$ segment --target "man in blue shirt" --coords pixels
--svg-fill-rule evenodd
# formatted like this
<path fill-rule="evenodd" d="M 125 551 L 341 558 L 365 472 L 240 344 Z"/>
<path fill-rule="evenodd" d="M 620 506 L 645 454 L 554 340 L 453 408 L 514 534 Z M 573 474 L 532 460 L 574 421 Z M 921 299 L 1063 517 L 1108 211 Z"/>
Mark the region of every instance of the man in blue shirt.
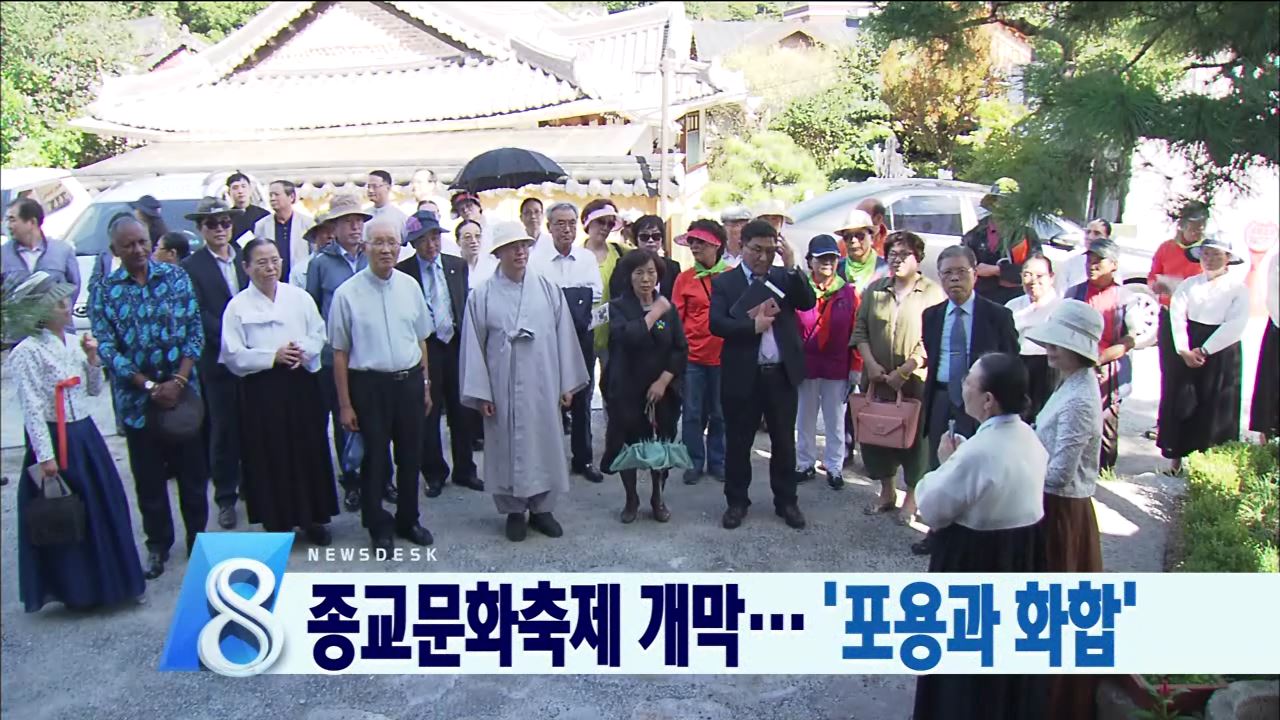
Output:
<path fill-rule="evenodd" d="M 180 504 L 189 555 L 197 534 L 205 529 L 208 514 L 207 489 L 209 476 L 203 438 L 199 431 L 187 439 L 175 440 L 159 433 L 151 422 L 153 410 L 174 408 L 186 392 L 199 392 L 196 363 L 205 345 L 199 307 L 187 273 L 177 266 L 153 261 L 147 229 L 133 217 L 124 217 L 111 225 L 111 247 L 123 264 L 95 287 L 91 297 L 93 332 L 100 342 L 99 352 L 110 373 L 114 401 L 122 423 L 148 550 L 146 577 L 152 579 L 162 574 L 174 537 L 167 482 L 171 468 L 177 473 Z"/>

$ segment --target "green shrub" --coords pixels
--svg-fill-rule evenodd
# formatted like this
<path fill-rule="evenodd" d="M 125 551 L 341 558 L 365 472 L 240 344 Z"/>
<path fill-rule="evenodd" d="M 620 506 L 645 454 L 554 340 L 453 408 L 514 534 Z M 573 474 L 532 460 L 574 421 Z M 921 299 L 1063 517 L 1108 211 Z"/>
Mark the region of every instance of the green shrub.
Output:
<path fill-rule="evenodd" d="M 1241 443 L 1232 443 L 1187 457 L 1188 490 L 1181 520 L 1184 537 L 1184 555 L 1176 570 L 1188 572 L 1280 572 L 1280 552 L 1277 547 L 1277 537 L 1280 520 L 1280 487 L 1277 458 L 1278 444 L 1274 442 L 1264 446 Z"/>

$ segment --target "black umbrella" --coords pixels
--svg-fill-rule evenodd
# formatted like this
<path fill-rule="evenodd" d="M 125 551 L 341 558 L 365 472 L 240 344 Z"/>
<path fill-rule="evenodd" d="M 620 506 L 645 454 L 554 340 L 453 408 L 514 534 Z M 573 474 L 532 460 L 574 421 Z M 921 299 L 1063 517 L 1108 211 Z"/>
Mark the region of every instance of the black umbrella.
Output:
<path fill-rule="evenodd" d="M 568 174 L 557 163 L 541 153 L 520 148 L 499 148 L 481 154 L 471 159 L 456 177 L 451 187 L 458 189 L 463 189 L 474 193 L 494 189 L 517 189 L 525 186 L 547 182 L 561 182 Z"/>

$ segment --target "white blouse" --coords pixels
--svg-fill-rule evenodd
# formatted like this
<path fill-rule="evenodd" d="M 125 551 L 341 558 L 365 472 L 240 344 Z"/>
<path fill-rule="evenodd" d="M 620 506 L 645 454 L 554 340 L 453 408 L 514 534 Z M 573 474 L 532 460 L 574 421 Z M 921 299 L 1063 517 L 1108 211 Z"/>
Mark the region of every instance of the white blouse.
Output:
<path fill-rule="evenodd" d="M 1037 303 L 1033 304 L 1028 296 L 1023 295 L 1009 301 L 1006 306 L 1013 314 L 1014 324 L 1019 337 L 1020 349 L 1020 354 L 1026 356 L 1043 356 L 1047 354 L 1044 347 L 1026 339 L 1026 332 L 1031 329 L 1046 322 L 1053 311 L 1061 301 L 1061 297 L 1055 291 Z"/>
<path fill-rule="evenodd" d="M 919 515 L 930 528 L 941 529 L 955 523 L 976 531 L 1005 530 L 1033 525 L 1043 517 L 1043 491 L 1048 454 L 1031 428 L 1015 415 L 1001 415 L 985 420 L 972 437 L 962 442 L 955 452 L 938 468 L 925 475 L 915 488 Z"/>
<path fill-rule="evenodd" d="M 325 325 L 312 298 L 306 291 L 286 283 L 277 283 L 274 302 L 251 284 L 228 303 L 223 315 L 222 344 L 219 359 L 232 373 L 240 377 L 271 369 L 274 365 L 276 350 L 292 341 L 302 347 L 302 365 L 311 373 L 319 371 L 321 362 L 320 357 L 326 338 Z"/>
<path fill-rule="evenodd" d="M 1097 376 L 1093 368 L 1083 368 L 1065 378 L 1036 417 L 1036 434 L 1049 455 L 1045 476 L 1045 493 L 1067 498 L 1086 498 L 1093 497 L 1100 471 L 1100 458 L 1102 438 L 1102 409 Z"/>
<path fill-rule="evenodd" d="M 58 383 L 73 377 L 81 378 L 81 384 L 63 389 L 65 418 L 68 423 L 90 417 L 87 396 L 100 394 L 104 384 L 104 376 L 102 366 L 91 366 L 80 344 L 80 337 L 72 333 L 66 333 L 65 342 L 46 330 L 19 343 L 13 351 L 9 361 L 11 371 L 17 378 L 19 396 L 22 404 L 27 435 L 34 450 L 37 462 L 57 459 L 54 439 L 47 424 L 56 422 L 55 387 Z"/>
<path fill-rule="evenodd" d="M 1242 274 L 1229 271 L 1212 281 L 1205 272 L 1186 279 L 1173 294 L 1170 304 L 1170 318 L 1175 349 L 1180 353 L 1190 350 L 1187 329 L 1188 321 L 1219 326 L 1203 344 L 1204 350 L 1211 355 L 1227 348 L 1241 340 L 1249 320 L 1249 293 Z"/>

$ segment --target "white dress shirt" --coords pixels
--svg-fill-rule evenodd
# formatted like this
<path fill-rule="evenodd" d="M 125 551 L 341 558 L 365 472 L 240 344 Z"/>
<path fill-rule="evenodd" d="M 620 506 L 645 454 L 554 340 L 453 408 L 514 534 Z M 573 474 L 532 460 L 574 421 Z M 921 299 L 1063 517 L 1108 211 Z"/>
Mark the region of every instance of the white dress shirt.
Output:
<path fill-rule="evenodd" d="M 920 517 L 930 528 L 941 529 L 954 523 L 978 531 L 1013 529 L 1033 525 L 1043 517 L 1043 491 L 1048 454 L 1033 430 L 1015 415 L 1000 415 L 984 421 L 972 437 L 965 441 L 939 468 L 926 474 L 916 486 L 916 499 Z"/>
<path fill-rule="evenodd" d="M 1051 291 L 1050 295 L 1044 298 L 1038 303 L 1033 304 L 1028 296 L 1023 295 L 1009 301 L 1006 306 L 1013 314 L 1014 324 L 1019 336 L 1020 354 L 1026 356 L 1043 356 L 1047 354 L 1044 347 L 1026 339 L 1026 332 L 1031 329 L 1046 322 L 1061 300 L 1056 291 Z"/>
<path fill-rule="evenodd" d="M 229 250 L 230 255 L 229 259 L 223 259 L 210 249 L 210 254 L 215 261 L 227 285 L 230 294 L 233 298 L 240 291 L 238 275 L 235 268 L 236 260 L 235 251 Z"/>
<path fill-rule="evenodd" d="M 252 283 L 227 304 L 223 317 L 222 340 L 219 361 L 239 378 L 270 369 L 275 365 L 275 354 L 280 347 L 295 341 L 302 349 L 302 366 L 311 373 L 319 371 L 321 364 L 320 354 L 325 342 L 325 326 L 313 300 L 307 292 L 290 284 L 277 282 L 274 301 L 267 297 Z"/>
<path fill-rule="evenodd" d="M 1173 294 L 1170 304 L 1170 318 L 1175 349 L 1180 353 L 1190 350 L 1187 329 L 1188 321 L 1220 327 L 1201 345 L 1207 353 L 1212 355 L 1240 341 L 1248 324 L 1249 316 L 1249 292 L 1241 273 L 1228 272 L 1211 281 L 1205 272 L 1186 279 Z"/>
<path fill-rule="evenodd" d="M 329 339 L 334 350 L 348 353 L 348 369 L 383 372 L 398 372 L 408 370 L 421 363 L 421 342 L 430 336 L 435 330 L 422 290 L 416 281 L 404 273 L 393 270 L 387 279 L 380 278 L 367 266 L 339 287 L 333 298 L 329 316 Z"/>
<path fill-rule="evenodd" d="M 17 253 L 27 267 L 29 273 L 34 273 L 36 265 L 45 251 L 45 244 L 42 242 L 30 248 L 15 240 Z"/>
<path fill-rule="evenodd" d="M 780 363 L 780 352 L 772 325 L 761 335 L 757 361 L 759 365 L 768 365 Z M 754 275 L 746 265 L 740 265 L 750 285 L 754 280 Z"/>
<path fill-rule="evenodd" d="M 947 301 L 939 348 L 939 356 L 937 381 L 945 385 L 950 379 L 950 354 L 951 334 L 957 307 L 962 307 L 965 313 L 963 317 L 965 326 L 966 350 L 966 357 L 971 353 L 973 335 L 973 317 L 976 300 L 976 293 L 972 293 L 969 298 L 962 306 L 958 306 L 951 300 Z M 968 357 L 971 364 L 976 358 Z M 963 368 L 962 372 L 967 373 L 968 368 Z"/>
<path fill-rule="evenodd" d="M 574 288 L 592 288 L 592 302 L 597 304 L 603 297 L 603 281 L 594 253 L 580 245 L 573 245 L 567 255 L 558 251 L 551 240 L 547 239 L 545 245 L 539 245 L 535 250 L 530 262 L 540 273 L 557 284 L 561 289 Z"/>

